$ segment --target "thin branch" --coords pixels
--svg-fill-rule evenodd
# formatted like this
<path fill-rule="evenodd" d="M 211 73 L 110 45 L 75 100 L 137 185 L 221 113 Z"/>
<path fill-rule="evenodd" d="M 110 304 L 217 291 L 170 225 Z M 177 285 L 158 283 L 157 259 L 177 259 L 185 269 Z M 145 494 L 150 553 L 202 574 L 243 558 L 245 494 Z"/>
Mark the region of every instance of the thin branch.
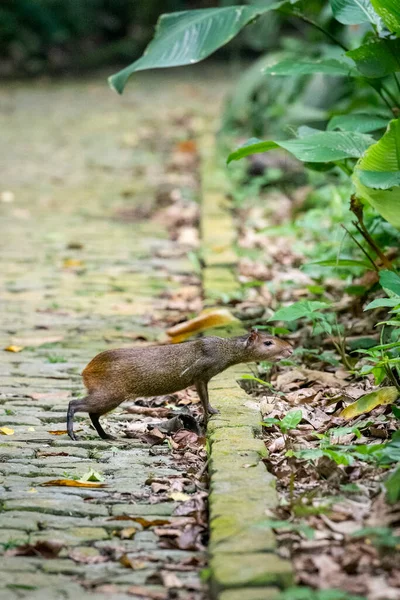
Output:
<path fill-rule="evenodd" d="M 340 46 L 344 51 L 348 50 L 346 46 L 339 40 L 328 31 L 321 26 L 316 22 L 302 14 L 295 11 L 292 14 L 300 19 L 305 22 L 311 25 L 323 33 L 328 37 L 336 44 Z"/>
<path fill-rule="evenodd" d="M 373 268 L 376 272 L 380 272 L 378 268 L 373 260 L 367 252 L 358 241 L 349 231 L 342 223 L 341 225 L 342 227 L 356 244 L 371 263 Z"/>
<path fill-rule="evenodd" d="M 363 224 L 360 225 L 354 221 L 353 224 L 365 240 L 376 253 L 379 257 L 385 267 L 389 270 L 393 270 L 392 264 L 381 250 L 377 245 L 371 236 L 370 236 L 368 231 Z"/>

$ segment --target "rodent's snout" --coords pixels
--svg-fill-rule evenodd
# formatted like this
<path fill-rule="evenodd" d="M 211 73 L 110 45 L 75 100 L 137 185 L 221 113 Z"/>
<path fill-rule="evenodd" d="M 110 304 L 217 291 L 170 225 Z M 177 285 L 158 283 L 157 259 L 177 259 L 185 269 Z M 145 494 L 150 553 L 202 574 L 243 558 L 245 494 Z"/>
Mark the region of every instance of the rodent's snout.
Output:
<path fill-rule="evenodd" d="M 285 349 L 284 349 L 282 354 L 283 354 L 285 358 L 290 357 L 292 354 L 294 349 L 293 348 L 289 343 Z"/>

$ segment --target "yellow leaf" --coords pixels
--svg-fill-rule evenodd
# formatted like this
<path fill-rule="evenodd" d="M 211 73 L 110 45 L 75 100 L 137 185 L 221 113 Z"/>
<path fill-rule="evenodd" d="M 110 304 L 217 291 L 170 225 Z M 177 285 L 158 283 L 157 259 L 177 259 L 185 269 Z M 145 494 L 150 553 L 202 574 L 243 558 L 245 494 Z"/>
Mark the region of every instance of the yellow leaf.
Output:
<path fill-rule="evenodd" d="M 172 500 L 180 502 L 183 502 L 188 500 L 192 497 L 191 496 L 182 492 L 172 492 L 169 496 Z"/>
<path fill-rule="evenodd" d="M 133 527 L 128 527 L 130 528 L 125 528 L 120 531 L 120 535 L 119 533 L 121 539 L 130 539 L 134 537 L 137 531 L 137 529 Z"/>
<path fill-rule="evenodd" d="M 14 345 L 10 345 L 3 349 L 5 350 L 5 351 L 17 353 L 22 351 L 25 348 L 22 346 Z"/>
<path fill-rule="evenodd" d="M 14 430 L 8 427 L 0 427 L 0 433 L 4 435 L 12 435 L 14 434 Z"/>
<path fill-rule="evenodd" d="M 72 268 L 81 267 L 84 265 L 83 261 L 79 259 L 69 258 L 70 259 L 65 259 L 63 262 L 63 267 L 66 268 Z"/>
<path fill-rule="evenodd" d="M 35 488 L 31 488 L 26 492 L 29 493 L 37 493 L 37 489 Z"/>
<path fill-rule="evenodd" d="M 142 561 L 130 557 L 126 554 L 124 554 L 120 557 L 119 561 L 124 567 L 133 569 L 134 570 L 138 570 L 146 568 L 146 563 Z"/>
<path fill-rule="evenodd" d="M 106 487 L 106 484 L 102 483 L 92 482 L 82 482 L 77 480 L 65 479 L 61 479 L 59 480 L 52 480 L 39 484 L 42 486 L 61 486 L 74 487 L 95 488 L 99 488 Z"/>
<path fill-rule="evenodd" d="M 62 435 L 67 434 L 67 430 L 51 430 L 47 432 L 52 435 Z"/>
<path fill-rule="evenodd" d="M 362 414 L 370 412 L 379 405 L 393 404 L 398 397 L 399 393 L 394 385 L 388 387 L 384 387 L 363 396 L 355 402 L 343 409 L 339 416 L 347 420 L 351 419 Z"/>
<path fill-rule="evenodd" d="M 33 427 L 28 427 L 28 429 L 27 430 L 31 432 L 35 431 L 35 428 Z"/>
<path fill-rule="evenodd" d="M 233 323 L 237 323 L 238 321 L 229 310 L 224 308 L 222 309 L 216 308 L 218 309 L 207 309 L 201 312 L 198 316 L 194 318 L 179 324 L 167 330 L 167 335 L 172 338 L 172 343 L 178 343 L 190 337 L 195 334 L 211 328 L 218 327 Z"/>

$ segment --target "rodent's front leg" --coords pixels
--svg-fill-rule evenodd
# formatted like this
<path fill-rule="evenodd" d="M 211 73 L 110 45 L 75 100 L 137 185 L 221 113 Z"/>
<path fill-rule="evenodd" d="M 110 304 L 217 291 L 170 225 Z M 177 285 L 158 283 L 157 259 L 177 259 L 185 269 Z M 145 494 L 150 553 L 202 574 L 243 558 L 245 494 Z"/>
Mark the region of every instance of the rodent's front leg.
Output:
<path fill-rule="evenodd" d="M 209 402 L 208 385 L 205 381 L 200 380 L 195 382 L 195 386 L 203 407 L 204 413 L 205 423 L 208 419 L 208 414 L 217 414 L 219 411 L 211 406 Z"/>

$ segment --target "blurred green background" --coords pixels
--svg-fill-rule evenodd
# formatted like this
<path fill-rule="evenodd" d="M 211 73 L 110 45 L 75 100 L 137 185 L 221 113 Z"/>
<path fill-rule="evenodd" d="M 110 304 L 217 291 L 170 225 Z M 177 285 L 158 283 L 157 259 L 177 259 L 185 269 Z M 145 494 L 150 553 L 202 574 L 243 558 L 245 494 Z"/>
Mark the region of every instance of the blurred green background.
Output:
<path fill-rule="evenodd" d="M 130 61 L 139 56 L 152 36 L 157 18 L 161 13 L 181 10 L 217 6 L 219 1 L 204 0 L 2 0 L 0 4 L 0 76 L 35 75 L 47 72 L 52 73 L 83 70 Z"/>

